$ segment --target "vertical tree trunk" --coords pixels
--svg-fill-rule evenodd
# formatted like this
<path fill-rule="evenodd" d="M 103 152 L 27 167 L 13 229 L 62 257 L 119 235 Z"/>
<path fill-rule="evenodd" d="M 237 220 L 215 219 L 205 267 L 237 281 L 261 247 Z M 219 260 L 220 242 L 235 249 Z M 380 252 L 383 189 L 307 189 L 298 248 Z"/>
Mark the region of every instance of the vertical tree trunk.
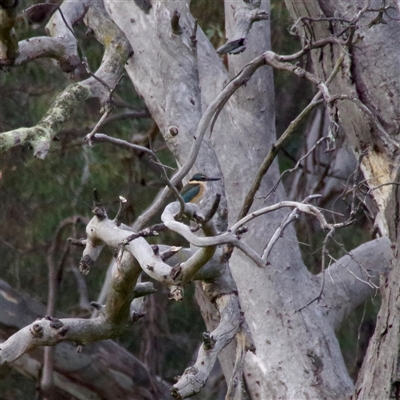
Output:
<path fill-rule="evenodd" d="M 344 51 L 346 56 L 342 71 L 331 85 L 331 93 L 348 95 L 353 101 L 343 101 L 336 104 L 344 134 L 356 155 L 361 158 L 361 167 L 372 194 L 379 209 L 378 217 L 383 220 L 383 234 L 390 237 L 394 254 L 389 272 L 381 281 L 382 304 L 375 332 L 369 346 L 357 384 L 356 397 L 362 399 L 378 398 L 383 399 L 399 395 L 400 335 L 400 271 L 399 197 L 400 153 L 399 129 L 400 111 L 397 101 L 400 97 L 399 56 L 400 28 L 395 6 L 379 16 L 375 2 L 360 18 L 360 12 L 367 3 L 362 1 L 349 2 L 345 1 L 285 1 L 302 37 L 314 41 L 329 37 L 348 26 L 352 25 L 356 27 L 354 37 L 360 39 L 356 45 L 344 50 L 341 46 L 329 46 L 312 52 L 313 65 L 318 76 L 323 80 L 329 75 L 340 53 Z M 302 17 L 310 17 L 317 20 L 322 17 L 331 18 L 331 22 L 326 21 L 308 22 L 307 27 L 298 19 Z M 345 19 L 352 22 L 333 22 L 333 17 Z M 380 23 L 379 17 L 384 18 Z"/>

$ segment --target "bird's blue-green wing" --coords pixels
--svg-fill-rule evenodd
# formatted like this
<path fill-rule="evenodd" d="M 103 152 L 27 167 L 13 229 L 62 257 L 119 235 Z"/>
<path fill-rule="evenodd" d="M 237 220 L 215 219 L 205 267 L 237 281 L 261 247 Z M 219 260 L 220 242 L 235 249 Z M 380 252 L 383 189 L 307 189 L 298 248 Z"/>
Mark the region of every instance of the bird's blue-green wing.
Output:
<path fill-rule="evenodd" d="M 200 186 L 198 185 L 191 185 L 188 187 L 184 187 L 181 193 L 182 197 L 185 202 L 189 202 L 195 198 L 200 192 Z"/>

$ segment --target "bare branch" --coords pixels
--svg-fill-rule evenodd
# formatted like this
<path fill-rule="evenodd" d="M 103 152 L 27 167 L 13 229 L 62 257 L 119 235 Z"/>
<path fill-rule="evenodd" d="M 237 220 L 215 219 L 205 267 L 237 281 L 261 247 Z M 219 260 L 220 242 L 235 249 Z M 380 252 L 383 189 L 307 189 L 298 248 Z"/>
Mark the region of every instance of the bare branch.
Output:
<path fill-rule="evenodd" d="M 94 133 L 96 134 L 92 137 L 92 141 L 104 142 L 113 144 L 120 147 L 127 148 L 128 148 L 137 152 L 144 152 L 148 154 L 152 157 L 156 156 L 154 151 L 146 147 L 142 146 L 120 139 L 101 133 Z"/>
<path fill-rule="evenodd" d="M 296 220 L 298 219 L 298 210 L 294 208 L 287 216 L 279 227 L 278 227 L 266 246 L 264 251 L 262 255 L 262 259 L 266 261 L 266 265 L 269 265 L 268 257 L 273 247 L 280 237 L 282 237 L 284 229 L 291 223 Z"/>
<path fill-rule="evenodd" d="M 125 252 L 116 268 L 112 272 L 111 287 L 106 304 L 99 316 L 93 319 L 70 319 L 58 320 L 51 317 L 36 322 L 21 330 L 9 338 L 1 347 L 0 363 L 11 362 L 33 348 L 45 345 L 54 345 L 65 340 L 83 344 L 113 337 L 119 335 L 127 329 L 130 316 L 130 309 L 131 303 L 135 296 L 134 288 L 141 269 L 139 265 L 129 252 Z M 102 246 L 97 235 L 98 226 L 108 225 L 117 226 L 105 216 L 99 217 L 95 216 L 92 220 L 96 220 L 100 224 L 88 223 L 88 238 L 84 252 L 84 256 L 86 265 L 94 262 L 93 258 L 97 257 Z M 122 235 L 127 235 L 121 228 Z"/>
<path fill-rule="evenodd" d="M 291 122 L 286 130 L 274 144 L 262 163 L 257 173 L 253 183 L 247 195 L 246 196 L 241 209 L 239 213 L 238 220 L 244 217 L 250 209 L 255 195 L 259 189 L 262 179 L 268 170 L 279 151 L 293 136 L 300 124 L 312 109 L 321 103 L 320 97 L 323 95 L 320 90 L 312 100 L 292 122 Z M 325 83 L 327 87 L 332 81 L 338 72 L 343 61 L 343 53 L 336 63 L 335 67 Z"/>
<path fill-rule="evenodd" d="M 191 231 L 189 227 L 175 220 L 174 216 L 175 216 L 176 203 L 171 203 L 164 211 L 161 217 L 167 228 L 178 233 L 191 243 L 193 246 L 202 247 L 214 246 L 224 244 L 231 244 L 238 248 L 252 260 L 257 266 L 261 268 L 265 266 L 265 264 L 262 259 L 258 256 L 254 250 L 244 243 L 236 233 L 227 232 L 217 236 L 209 237 L 201 237 L 197 236 Z M 200 211 L 196 205 L 190 203 L 185 206 L 185 213 L 193 215 L 199 215 Z M 194 268 L 197 269 L 198 263 L 200 261 L 193 256 L 192 260 L 195 264 L 190 269 Z"/>
<path fill-rule="evenodd" d="M 89 5 L 93 1 L 85 0 L 78 3 L 71 0 L 66 0 L 57 8 L 58 12 L 55 12 L 46 26 L 46 31 L 50 37 L 36 37 L 24 40 L 19 43 L 19 53 L 14 64 L 15 66 L 24 64 L 33 60 L 46 57 L 53 58 L 59 61 L 61 69 L 65 72 L 69 73 L 74 71 L 77 66 L 81 65 L 77 50 L 77 39 L 71 27 L 79 20 L 83 18 Z"/>
<path fill-rule="evenodd" d="M 279 69 L 288 70 L 299 76 L 307 79 L 318 86 L 320 91 L 308 108 L 299 117 L 298 123 L 290 128 L 292 133 L 299 123 L 311 109 L 320 103 L 318 100 L 321 93 L 328 106 L 331 99 L 327 86 L 338 72 L 343 59 L 343 55 L 340 56 L 335 67 L 327 81 L 324 83 L 316 76 L 296 66 L 285 61 L 290 60 L 289 56 L 281 56 L 269 51 L 267 51 L 246 65 L 238 75 L 227 84 L 223 90 L 209 106 L 204 113 L 200 121 L 195 134 L 196 139 L 184 164 L 177 174 L 171 180 L 171 184 L 176 185 L 187 174 L 193 165 L 200 149 L 202 140 L 211 121 L 211 132 L 218 116 L 222 109 L 236 90 L 246 83 L 258 68 L 266 64 Z M 143 215 L 139 217 L 134 226 L 136 230 L 144 227 L 149 221 L 162 207 L 169 192 L 167 187 L 160 195 L 153 204 Z M 331 42 L 328 40 L 317 44 L 317 47 L 323 47 Z M 271 163 L 278 151 L 274 147 L 271 151 L 275 153 L 270 162 Z M 282 142 L 287 139 L 283 136 Z"/>
<path fill-rule="evenodd" d="M 91 147 L 92 143 L 92 139 L 93 137 L 97 132 L 100 127 L 111 112 L 112 110 L 112 108 L 108 103 L 105 108 L 105 110 L 101 117 L 94 127 L 90 133 L 86 135 L 85 139 L 89 144 Z"/>
<path fill-rule="evenodd" d="M 110 323 L 103 315 L 93 319 L 89 319 L 69 318 L 65 319 L 45 318 L 40 319 L 20 330 L 0 345 L 0 364 L 8 364 L 14 361 L 30 350 L 37 347 L 47 345 L 53 346 L 63 341 L 72 341 L 76 343 L 84 344 L 117 336 L 126 330 L 127 325 L 119 326 Z"/>
<path fill-rule="evenodd" d="M 29 144 L 33 147 L 35 156 L 42 159 L 46 157 L 52 140 L 79 107 L 90 97 L 97 97 L 104 102 L 109 99 L 110 92 L 93 76 L 81 82 L 70 85 L 61 93 L 45 115 L 37 125 L 31 128 L 21 128 L 0 134 L 0 151 L 4 152 L 16 146 L 24 144 Z M 95 31 L 97 39 L 104 44 L 105 50 L 102 62 L 95 75 L 113 89 L 119 80 L 126 62 L 131 55 L 131 47 L 125 36 L 109 18 L 102 5 L 98 2 L 91 2 L 90 6 L 85 15 L 86 24 Z M 66 29 L 64 24 L 61 20 L 60 25 Z M 111 34 L 113 40 L 108 40 Z M 76 1 L 74 3 L 72 8 L 76 6 Z M 57 12 L 52 18 L 56 18 Z"/>
<path fill-rule="evenodd" d="M 124 348 L 112 340 L 104 340 L 92 346 L 86 346 L 83 354 L 77 354 L 76 346 L 71 342 L 64 342 L 54 355 L 54 360 L 56 367 L 54 372 L 55 376 L 54 380 L 56 388 L 55 395 L 57 399 L 65 398 L 66 393 L 72 398 L 77 398 L 77 393 L 93 399 L 113 399 L 117 397 L 125 399 L 145 400 L 154 399 L 155 392 L 157 400 L 170 399 L 168 385 L 158 378 L 156 387 L 151 385 L 151 376 L 145 365 Z M 0 287 L 2 295 L 2 312 L 0 312 L 0 337 L 5 341 L 12 333 L 38 318 L 46 314 L 46 308 L 41 302 L 20 290 L 15 290 L 4 281 L 0 280 Z M 39 348 L 35 351 L 27 353 L 12 363 L 10 367 L 37 381 L 41 369 L 44 349 Z M 104 379 L 91 379 L 90 388 L 87 384 L 87 376 L 99 376 L 99 370 L 102 370 L 102 376 L 108 384 L 104 385 Z M 76 365 L 81 365 L 84 359 L 85 373 Z"/>
<path fill-rule="evenodd" d="M 269 19 L 269 14 L 264 10 L 259 9 L 261 2 L 259 1 L 255 1 L 253 2 L 243 2 L 239 5 L 237 5 L 234 14 L 235 25 L 234 34 L 225 44 L 217 49 L 217 53 L 222 54 L 238 54 L 246 50 L 246 39 L 251 28 L 254 22 Z"/>
<path fill-rule="evenodd" d="M 331 225 L 327 223 L 326 219 L 318 208 L 310 204 L 306 204 L 292 201 L 283 201 L 278 203 L 258 210 L 253 212 L 247 216 L 243 218 L 234 224 L 229 230 L 231 232 L 236 232 L 238 229 L 251 220 L 259 216 L 276 210 L 281 208 L 288 207 L 292 207 L 296 208 L 300 211 L 305 213 L 310 214 L 316 217 L 320 223 L 322 229 L 329 229 Z"/>
<path fill-rule="evenodd" d="M 172 386 L 172 394 L 175 398 L 180 399 L 188 397 L 199 392 L 206 382 L 216 361 L 217 357 L 223 348 L 232 341 L 238 331 L 242 318 L 240 312 L 240 308 L 237 296 L 233 294 L 223 295 L 219 298 L 216 301 L 221 317 L 220 323 L 214 331 L 203 335 L 204 341 L 203 345 L 200 347 L 196 363 L 191 367 L 187 368 L 176 384 Z"/>
<path fill-rule="evenodd" d="M 324 142 L 330 139 L 327 137 L 322 137 L 299 159 L 294 167 L 286 170 L 281 174 L 277 181 L 272 187 L 265 197 L 264 203 L 268 198 L 274 192 L 283 178 L 286 174 L 289 174 L 298 169 L 302 161 L 308 157 L 317 147 L 319 145 L 323 142 Z"/>
<path fill-rule="evenodd" d="M 179 202 L 181 206 L 179 213 L 179 218 L 182 214 L 184 209 L 184 202 L 181 196 L 175 186 L 172 182 L 168 177 L 165 170 L 164 165 L 160 161 L 154 151 L 143 146 L 136 145 L 121 139 L 114 138 L 104 134 L 100 133 L 95 133 L 91 138 L 92 142 L 93 141 L 107 142 L 121 147 L 131 148 L 130 149 L 138 151 L 142 151 L 149 155 L 151 164 L 155 167 L 157 171 L 161 173 L 161 178 L 175 197 Z M 152 209 L 152 213 L 155 213 L 162 204 L 156 201 Z M 168 194 L 170 191 L 166 190 L 162 193 Z M 137 229 L 138 224 L 135 224 L 135 229 Z"/>

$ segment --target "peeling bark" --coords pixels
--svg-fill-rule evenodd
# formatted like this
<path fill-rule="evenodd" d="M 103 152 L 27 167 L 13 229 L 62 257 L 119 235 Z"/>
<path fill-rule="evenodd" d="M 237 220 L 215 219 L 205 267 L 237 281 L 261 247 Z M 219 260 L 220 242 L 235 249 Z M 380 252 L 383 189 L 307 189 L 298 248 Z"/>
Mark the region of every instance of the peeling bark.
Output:
<path fill-rule="evenodd" d="M 373 338 L 371 340 L 357 383 L 355 398 L 364 399 L 376 398 L 387 399 L 398 396 L 400 352 L 399 335 L 399 272 L 400 268 L 399 239 L 399 218 L 400 134 L 398 98 L 400 97 L 400 84 L 398 71 L 399 59 L 398 45 L 400 38 L 400 25 L 390 17 L 395 9 L 391 8 L 385 13 L 379 14 L 375 3 L 358 1 L 350 3 L 345 1 L 334 2 L 330 1 L 285 1 L 296 23 L 297 30 L 304 39 L 315 40 L 334 35 L 347 27 L 350 37 L 354 34 L 357 41 L 356 45 L 348 47 L 342 74 L 333 82 L 332 87 L 336 92 L 347 94 L 352 101 L 345 101 L 337 103 L 341 123 L 345 136 L 357 156 L 362 155 L 361 167 L 373 197 L 378 207 L 383 224 L 383 233 L 390 238 L 394 252 L 389 272 L 382 277 L 381 282 L 382 304 Z M 326 76 L 332 70 L 334 61 L 342 50 L 338 46 L 323 49 L 313 55 L 313 64 L 319 76 Z M 304 16 L 312 19 L 305 20 Z"/>

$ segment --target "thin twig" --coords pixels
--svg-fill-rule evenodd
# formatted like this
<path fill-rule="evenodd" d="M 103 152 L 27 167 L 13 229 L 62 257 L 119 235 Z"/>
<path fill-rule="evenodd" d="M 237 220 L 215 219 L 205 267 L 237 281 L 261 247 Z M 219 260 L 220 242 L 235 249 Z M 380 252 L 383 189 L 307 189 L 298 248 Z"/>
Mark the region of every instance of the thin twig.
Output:
<path fill-rule="evenodd" d="M 355 279 L 367 285 L 371 288 L 377 290 L 380 288 L 372 282 L 370 282 L 370 280 L 371 276 L 359 262 L 352 257 L 351 253 L 347 253 L 352 259 L 354 261 L 359 264 L 360 268 L 364 270 L 368 277 L 368 281 L 360 278 L 355 273 L 345 266 L 343 265 L 336 259 L 330 255 L 329 256 L 332 260 L 333 261 L 347 270 L 350 274 L 354 276 Z"/>
<path fill-rule="evenodd" d="M 90 133 L 86 135 L 85 139 L 88 143 L 91 147 L 92 145 L 92 139 L 102 124 L 104 120 L 105 120 L 112 110 L 113 108 L 109 105 L 107 105 L 103 114 Z"/>
<path fill-rule="evenodd" d="M 163 231 L 167 229 L 164 224 L 157 224 L 152 226 L 151 226 L 140 231 L 132 234 L 126 238 L 121 243 L 121 245 L 125 246 L 126 245 L 130 242 L 140 237 L 147 237 L 158 236 L 160 231 Z"/>
<path fill-rule="evenodd" d="M 272 250 L 273 247 L 278 240 L 283 234 L 283 232 L 288 225 L 298 219 L 298 211 L 296 208 L 289 213 L 279 227 L 278 227 L 269 241 L 262 255 L 262 259 L 265 260 L 267 266 L 268 265 L 270 264 L 268 258 L 269 255 Z"/>
<path fill-rule="evenodd" d="M 126 203 L 127 203 L 127 199 L 122 196 L 119 196 L 119 208 L 115 217 L 114 220 L 117 226 L 119 226 L 121 223 L 120 219 Z"/>
<path fill-rule="evenodd" d="M 150 161 L 154 163 L 154 164 L 158 166 L 162 175 L 161 179 L 163 181 L 173 194 L 175 198 L 176 198 L 180 205 L 180 209 L 177 215 L 177 219 L 181 219 L 183 215 L 185 207 L 185 203 L 182 197 L 176 187 L 171 181 L 166 173 L 164 166 L 159 162 L 158 163 L 153 160 Z"/>
<path fill-rule="evenodd" d="M 264 199 L 264 203 L 276 189 L 283 178 L 286 174 L 291 173 L 298 169 L 302 161 L 308 157 L 317 147 L 320 144 L 325 141 L 329 140 L 329 138 L 327 137 L 321 137 L 308 151 L 308 152 L 299 159 L 294 167 L 290 169 L 285 170 L 280 176 L 277 181 L 270 190 L 267 194 Z"/>
<path fill-rule="evenodd" d="M 300 124 L 303 120 L 313 108 L 322 103 L 320 99 L 322 92 L 320 90 L 303 110 L 289 125 L 285 131 L 276 142 L 272 145 L 271 149 L 263 161 L 258 171 L 251 187 L 246 196 L 239 214 L 238 219 L 239 220 L 245 216 L 249 211 L 254 201 L 254 197 L 260 186 L 262 179 L 268 170 L 279 151 L 293 136 Z M 325 87 L 330 84 L 339 71 L 344 58 L 344 54 L 341 54 L 336 63 L 330 75 L 325 83 Z"/>
<path fill-rule="evenodd" d="M 286 217 L 282 223 L 274 233 L 267 245 L 262 255 L 262 259 L 265 260 L 267 265 L 269 264 L 268 257 L 273 247 L 277 241 L 282 235 L 285 228 L 292 222 L 298 219 L 298 211 L 296 207 L 287 217 Z M 313 199 L 319 198 L 322 196 L 320 195 L 310 195 L 301 203 L 306 203 Z"/>
<path fill-rule="evenodd" d="M 179 202 L 181 206 L 179 215 L 181 216 L 183 214 L 184 206 L 184 201 L 173 183 L 168 177 L 166 173 L 165 168 L 171 168 L 161 163 L 155 152 L 153 150 L 146 147 L 134 144 L 121 139 L 119 139 L 100 133 L 95 132 L 91 139 L 93 141 L 106 142 L 122 147 L 128 148 L 133 150 L 147 153 L 150 157 L 150 161 L 157 169 L 161 173 L 163 181 Z"/>
<path fill-rule="evenodd" d="M 321 255 L 322 253 L 321 270 L 321 277 L 322 275 L 320 291 L 316 297 L 315 297 L 306 304 L 295 311 L 296 313 L 301 311 L 309 306 L 315 302 L 321 300 L 325 284 L 325 268 L 326 270 L 325 261 L 326 263 L 325 258 L 328 253 L 327 248 L 327 244 L 330 239 L 334 234 L 335 230 L 336 229 L 332 226 L 327 235 L 326 235 L 324 240 Z"/>
<path fill-rule="evenodd" d="M 395 185 L 399 186 L 400 184 L 400 182 L 386 182 L 388 183 L 384 183 L 371 188 L 367 191 L 366 195 L 370 195 L 371 192 L 384 186 L 391 185 Z"/>
<path fill-rule="evenodd" d="M 105 142 L 106 142 L 122 147 L 128 148 L 135 151 L 145 152 L 146 153 L 153 157 L 155 157 L 155 152 L 151 150 L 146 147 L 134 144 L 130 142 L 120 139 L 109 136 L 105 134 L 99 133 L 95 133 L 92 138 L 92 141 Z"/>

